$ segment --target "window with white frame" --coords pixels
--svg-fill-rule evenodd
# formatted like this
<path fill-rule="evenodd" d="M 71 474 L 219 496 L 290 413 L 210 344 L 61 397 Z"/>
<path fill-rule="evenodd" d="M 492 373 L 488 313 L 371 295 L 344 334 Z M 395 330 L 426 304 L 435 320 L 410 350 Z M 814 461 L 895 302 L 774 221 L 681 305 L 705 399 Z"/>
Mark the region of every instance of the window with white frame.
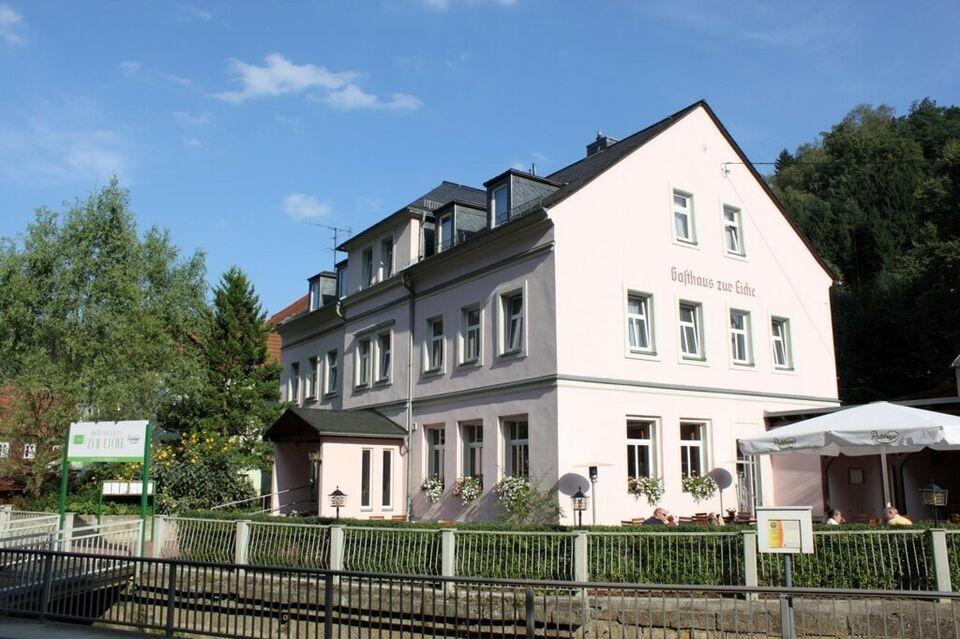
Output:
<path fill-rule="evenodd" d="M 705 464 L 705 454 L 706 424 L 702 422 L 680 422 L 680 447 L 682 476 L 686 477 L 693 476 L 703 476 Z"/>
<path fill-rule="evenodd" d="M 680 346 L 682 357 L 686 359 L 704 359 L 703 351 L 701 325 L 701 305 L 688 302 L 679 302 L 679 320 Z"/>
<path fill-rule="evenodd" d="M 5 459 L 9 457 L 10 449 L 10 442 L 0 442 L 0 459 Z"/>
<path fill-rule="evenodd" d="M 308 367 L 305 376 L 305 387 L 304 391 L 306 399 L 313 399 L 319 395 L 318 372 L 318 357 L 310 357 L 308 360 Z"/>
<path fill-rule="evenodd" d="M 445 429 L 443 425 L 436 426 L 425 427 L 425 431 L 427 444 L 427 477 L 440 479 L 441 481 L 445 480 L 444 466 L 445 452 Z"/>
<path fill-rule="evenodd" d="M 742 216 L 741 210 L 735 207 L 725 205 L 723 208 L 723 222 L 725 250 L 728 254 L 740 256 L 746 255 L 743 243 Z"/>
<path fill-rule="evenodd" d="M 462 309 L 461 356 L 461 363 L 476 363 L 480 361 L 481 347 L 481 310 L 479 306 Z"/>
<path fill-rule="evenodd" d="M 295 402 L 299 402 L 300 396 L 300 367 L 299 362 L 293 362 L 290 367 L 288 383 L 288 401 Z"/>
<path fill-rule="evenodd" d="M 373 284 L 375 275 L 373 267 L 373 248 L 371 247 L 363 250 L 361 259 L 362 269 L 362 280 L 365 287 L 369 286 Z"/>
<path fill-rule="evenodd" d="M 393 493 L 393 451 L 385 448 L 382 452 L 382 508 L 386 510 L 392 509 Z"/>
<path fill-rule="evenodd" d="M 394 271 L 394 242 L 392 237 L 382 239 L 380 246 L 380 259 L 381 279 L 386 279 L 392 276 Z"/>
<path fill-rule="evenodd" d="M 655 477 L 656 451 L 656 421 L 644 419 L 628 419 L 626 426 L 627 450 L 627 472 L 628 480 L 645 477 Z"/>
<path fill-rule="evenodd" d="M 771 338 L 773 354 L 773 359 L 775 367 L 779 369 L 789 369 L 793 367 L 791 340 L 789 320 L 784 318 L 775 317 L 771 319 Z"/>
<path fill-rule="evenodd" d="M 438 250 L 441 251 L 451 248 L 454 243 L 454 218 L 452 213 L 441 216 L 438 226 Z"/>
<path fill-rule="evenodd" d="M 468 477 L 480 477 L 482 473 L 483 429 L 482 423 L 466 423 L 461 425 L 461 435 L 463 446 L 463 476 Z"/>
<path fill-rule="evenodd" d="M 501 325 L 501 354 L 512 354 L 521 352 L 523 345 L 524 317 L 523 300 L 523 294 L 520 290 L 500 295 Z"/>
<path fill-rule="evenodd" d="M 427 325 L 428 334 L 427 338 L 425 358 L 426 362 L 425 370 L 429 372 L 436 372 L 443 369 L 444 361 L 444 330 L 442 317 L 436 317 L 428 320 Z"/>
<path fill-rule="evenodd" d="M 390 381 L 391 365 L 391 346 L 392 340 L 390 331 L 386 331 L 377 335 L 376 340 L 377 347 L 376 352 L 377 367 L 376 368 L 376 382 L 381 383 Z"/>
<path fill-rule="evenodd" d="M 680 191 L 674 190 L 672 195 L 675 238 L 680 241 L 690 243 L 696 243 L 693 208 L 692 203 L 692 195 Z"/>
<path fill-rule="evenodd" d="M 529 476 L 529 440 L 528 423 L 526 419 L 511 419 L 503 421 L 505 441 L 505 461 L 504 466 L 506 475 L 525 477 Z"/>
<path fill-rule="evenodd" d="M 344 263 L 336 267 L 336 279 L 337 295 L 340 300 L 348 295 L 348 271 L 347 264 Z"/>
<path fill-rule="evenodd" d="M 362 449 L 361 456 L 361 487 L 360 504 L 361 508 L 371 508 L 371 494 L 372 453 L 372 449 Z"/>
<path fill-rule="evenodd" d="M 319 277 L 309 282 L 309 309 L 312 311 L 317 309 L 322 305 L 321 283 L 321 279 Z"/>
<path fill-rule="evenodd" d="M 493 213 L 493 217 L 495 225 L 501 224 L 509 220 L 508 190 L 506 186 L 501 186 L 494 189 L 492 195 Z"/>
<path fill-rule="evenodd" d="M 325 367 L 324 384 L 325 394 L 329 395 L 337 392 L 338 384 L 339 361 L 338 360 L 338 350 L 334 349 L 326 353 L 325 360 Z"/>
<path fill-rule="evenodd" d="M 22 455 L 24 460 L 31 460 L 35 459 L 37 450 L 37 444 L 33 443 L 26 443 L 23 447 L 23 451 Z"/>
<path fill-rule="evenodd" d="M 371 339 L 369 337 L 358 340 L 356 352 L 356 385 L 361 387 L 369 384 L 371 375 L 371 361 L 372 357 L 371 348 Z"/>
<path fill-rule="evenodd" d="M 733 363 L 741 365 L 753 365 L 750 329 L 750 313 L 746 311 L 730 309 L 730 328 L 731 356 Z"/>
<path fill-rule="evenodd" d="M 629 293 L 627 297 L 627 330 L 629 347 L 631 351 L 636 352 L 652 353 L 654 350 L 651 308 L 651 296 L 638 293 Z"/>

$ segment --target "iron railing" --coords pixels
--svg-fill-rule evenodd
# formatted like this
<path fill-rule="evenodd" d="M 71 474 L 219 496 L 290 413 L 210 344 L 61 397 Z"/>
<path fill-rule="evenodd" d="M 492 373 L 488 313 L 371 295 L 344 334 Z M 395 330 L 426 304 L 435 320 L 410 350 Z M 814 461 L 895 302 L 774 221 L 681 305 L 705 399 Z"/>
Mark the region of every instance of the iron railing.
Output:
<path fill-rule="evenodd" d="M 225 564 L 0 548 L 0 614 L 130 628 L 145 632 L 251 638 L 272 636 L 341 638 L 448 637 L 554 638 L 715 637 L 863 637 L 909 639 L 960 639 L 960 595 L 935 592 L 634 584 L 437 577 Z"/>

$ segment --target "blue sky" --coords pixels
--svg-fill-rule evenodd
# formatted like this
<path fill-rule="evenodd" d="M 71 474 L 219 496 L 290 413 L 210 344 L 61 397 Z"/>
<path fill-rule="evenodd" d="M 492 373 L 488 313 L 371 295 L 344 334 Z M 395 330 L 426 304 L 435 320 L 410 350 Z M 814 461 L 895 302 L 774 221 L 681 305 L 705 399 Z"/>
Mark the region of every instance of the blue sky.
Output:
<path fill-rule="evenodd" d="M 960 103 L 960 5 L 953 3 L 880 4 L 814 3 L 717 3 L 508 0 L 391 0 L 360 2 L 63 2 L 0 0 L 0 237 L 21 233 L 40 204 L 54 208 L 103 184 L 115 173 L 129 190 L 140 226 L 165 226 L 184 251 L 205 250 L 211 282 L 232 264 L 248 270 L 267 309 L 276 310 L 306 291 L 306 277 L 331 265 L 329 233 L 304 221 L 362 229 L 445 179 L 476 185 L 513 165 L 547 173 L 579 158 L 597 130 L 622 137 L 698 99 L 706 97 L 754 162 L 771 161 L 779 150 L 809 141 L 859 103 L 886 103 L 904 112 L 912 100 L 929 96 L 942 103 Z"/>

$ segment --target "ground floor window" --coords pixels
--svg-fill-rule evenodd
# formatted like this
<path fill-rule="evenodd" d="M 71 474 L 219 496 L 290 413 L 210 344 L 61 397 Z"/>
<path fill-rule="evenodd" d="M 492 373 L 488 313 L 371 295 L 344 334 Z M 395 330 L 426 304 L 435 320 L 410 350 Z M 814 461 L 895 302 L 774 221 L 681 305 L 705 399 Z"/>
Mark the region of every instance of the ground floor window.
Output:
<path fill-rule="evenodd" d="M 382 461 L 382 508 L 387 509 L 392 508 L 392 481 L 393 477 L 392 454 L 392 450 L 383 450 Z"/>
<path fill-rule="evenodd" d="M 656 423 L 652 420 L 629 419 L 626 427 L 627 445 L 627 468 L 628 480 L 632 478 L 651 477 L 655 476 L 655 431 Z"/>
<path fill-rule="evenodd" d="M 371 469 L 372 453 L 372 449 L 363 449 L 361 461 L 361 491 L 360 502 L 361 508 L 370 508 L 371 504 L 370 495 Z"/>
<path fill-rule="evenodd" d="M 529 444 L 528 423 L 526 419 L 511 419 L 503 421 L 506 444 L 505 449 L 506 456 L 505 461 L 505 475 L 512 476 L 528 477 L 529 473 Z"/>
<path fill-rule="evenodd" d="M 680 422 L 680 440 L 681 468 L 683 477 L 696 476 L 703 476 L 705 457 L 704 453 L 706 424 L 699 422 Z"/>
<path fill-rule="evenodd" d="M 445 430 L 443 426 L 435 426 L 425 428 L 427 443 L 427 477 L 444 480 Z"/>
<path fill-rule="evenodd" d="M 482 473 L 483 429 L 482 423 L 468 423 L 461 425 L 461 430 L 463 446 L 463 477 L 480 477 Z"/>

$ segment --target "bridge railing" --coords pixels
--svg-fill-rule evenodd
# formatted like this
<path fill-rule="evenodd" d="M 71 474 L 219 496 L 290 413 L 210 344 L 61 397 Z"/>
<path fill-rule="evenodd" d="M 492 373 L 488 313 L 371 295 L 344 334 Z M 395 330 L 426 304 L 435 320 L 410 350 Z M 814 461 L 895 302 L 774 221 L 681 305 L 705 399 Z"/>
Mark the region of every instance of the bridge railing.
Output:
<path fill-rule="evenodd" d="M 870 637 L 878 639 L 960 639 L 960 594 L 943 592 L 688 585 L 662 585 L 554 580 L 489 579 L 305 569 L 0 548 L 0 615 L 121 627 L 168 636 L 299 637 L 495 637 L 519 639 L 593 637 L 725 637 L 742 639 L 764 637 Z"/>
<path fill-rule="evenodd" d="M 139 555 L 141 539 L 142 524 L 141 520 L 126 520 L 95 525 L 66 528 L 57 535 L 57 548 L 61 550 L 80 553 L 122 556 L 134 556 Z"/>

